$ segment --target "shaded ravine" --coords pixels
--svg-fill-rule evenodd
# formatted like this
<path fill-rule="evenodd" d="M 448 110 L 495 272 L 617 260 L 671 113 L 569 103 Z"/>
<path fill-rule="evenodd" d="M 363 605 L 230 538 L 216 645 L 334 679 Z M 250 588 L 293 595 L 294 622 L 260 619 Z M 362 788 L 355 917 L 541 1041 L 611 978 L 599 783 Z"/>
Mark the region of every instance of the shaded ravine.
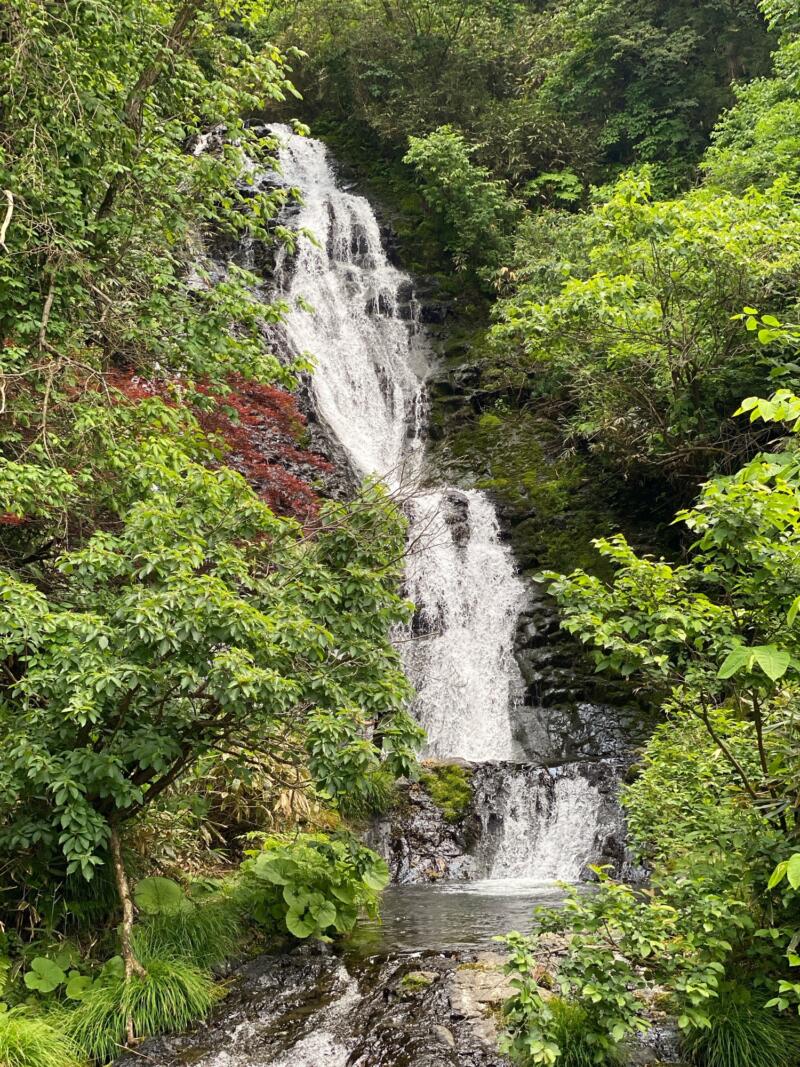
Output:
<path fill-rule="evenodd" d="M 404 498 L 410 527 L 406 585 L 417 609 L 411 629 L 397 638 L 417 695 L 412 709 L 428 733 L 426 758 L 467 762 L 473 787 L 468 830 L 449 830 L 421 795 L 418 840 L 405 829 L 398 835 L 390 821 L 376 824 L 369 842 L 387 855 L 396 883 L 385 895 L 383 925 L 366 924 L 338 954 L 323 946 L 304 946 L 290 953 L 256 959 L 239 969 L 233 993 L 205 1024 L 192 1033 L 153 1041 L 121 1062 L 206 1067 L 495 1067 L 505 1062 L 496 1051 L 493 1012 L 506 992 L 492 935 L 528 925 L 534 903 L 558 904 L 557 879 L 575 881 L 620 830 L 612 761 L 566 762 L 552 770 L 532 757 L 520 740 L 513 713 L 526 685 L 514 654 L 521 622 L 531 599 L 504 539 L 492 500 L 483 492 L 438 485 L 425 460 L 427 380 L 436 362 L 412 279 L 389 261 L 370 202 L 341 188 L 324 144 L 297 136 L 287 127 L 269 127 L 281 140 L 279 181 L 302 192 L 302 203 L 286 209 L 281 223 L 315 235 L 299 237 L 297 253 L 278 252 L 266 298 L 286 300 L 292 310 L 275 335 L 287 358 L 308 353 L 316 364 L 310 382 L 312 412 L 354 476 L 378 476 Z M 230 257 L 249 261 L 258 252 L 245 242 Z"/>

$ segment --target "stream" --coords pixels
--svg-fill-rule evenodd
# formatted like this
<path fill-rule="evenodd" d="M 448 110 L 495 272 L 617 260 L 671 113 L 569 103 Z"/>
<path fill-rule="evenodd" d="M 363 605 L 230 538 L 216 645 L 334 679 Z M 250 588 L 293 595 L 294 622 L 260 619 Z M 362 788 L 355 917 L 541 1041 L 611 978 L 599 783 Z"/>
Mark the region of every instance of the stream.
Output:
<path fill-rule="evenodd" d="M 310 383 L 314 416 L 354 476 L 377 475 L 405 498 L 410 527 L 406 591 L 418 607 L 410 631 L 396 636 L 417 695 L 412 710 L 427 731 L 426 758 L 467 761 L 474 774 L 469 841 L 459 840 L 422 798 L 406 825 L 377 824 L 368 840 L 389 859 L 395 882 L 384 895 L 381 923 L 364 922 L 344 948 L 306 944 L 288 954 L 262 957 L 242 966 L 233 992 L 207 1024 L 192 1033 L 153 1042 L 122 1062 L 207 1067 L 494 1067 L 505 1062 L 496 1051 L 490 1009 L 507 995 L 494 936 L 512 929 L 528 929 L 535 904 L 559 905 L 558 880 L 576 881 L 603 852 L 603 842 L 621 836 L 614 761 L 555 761 L 550 767 L 527 746 L 517 724 L 526 686 L 514 651 L 531 595 L 504 540 L 493 500 L 481 491 L 439 484 L 426 463 L 427 382 L 437 363 L 412 278 L 390 263 L 371 203 L 343 187 L 324 145 L 280 125 L 268 129 L 281 138 L 279 181 L 302 191 L 302 202 L 285 209 L 282 223 L 315 234 L 315 242 L 301 236 L 295 255 L 279 251 L 265 299 L 285 299 L 292 309 L 276 337 L 288 357 L 310 352 L 316 365 Z M 253 249 L 245 244 L 231 258 L 249 267 Z"/>

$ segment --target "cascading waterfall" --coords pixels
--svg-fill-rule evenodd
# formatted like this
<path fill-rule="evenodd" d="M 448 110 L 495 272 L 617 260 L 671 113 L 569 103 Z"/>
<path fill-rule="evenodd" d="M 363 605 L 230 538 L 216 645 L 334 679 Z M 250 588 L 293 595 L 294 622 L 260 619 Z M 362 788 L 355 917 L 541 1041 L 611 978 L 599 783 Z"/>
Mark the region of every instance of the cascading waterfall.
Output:
<path fill-rule="evenodd" d="M 407 592 L 418 608 L 418 640 L 408 644 L 404 662 L 417 688 L 416 713 L 428 735 L 427 755 L 436 758 L 459 757 L 470 761 L 511 760 L 516 755 L 508 712 L 517 671 L 513 653 L 514 630 L 525 590 L 515 574 L 508 550 L 500 543 L 497 518 L 490 502 L 482 492 L 442 490 L 428 493 L 411 503 L 411 546 L 407 566 Z M 429 530 L 418 549 L 414 544 L 414 535 Z"/>
<path fill-rule="evenodd" d="M 278 295 L 292 306 L 283 330 L 292 355 L 310 354 L 314 361 L 312 386 L 316 414 L 338 440 L 358 474 L 380 476 L 393 488 L 417 487 L 421 483 L 426 409 L 425 379 L 430 369 L 428 345 L 410 277 L 390 264 L 382 244 L 379 224 L 368 201 L 339 187 L 324 144 L 297 135 L 286 125 L 269 127 L 280 140 L 280 182 L 301 192 L 300 206 L 287 212 L 286 223 L 315 237 L 300 236 L 297 253 L 279 252 L 275 272 Z M 513 653 L 514 629 L 525 598 L 509 549 L 501 542 L 495 509 L 486 494 L 473 490 L 415 488 L 408 506 L 410 524 L 407 592 L 418 608 L 413 630 L 402 642 L 405 664 L 417 692 L 414 711 L 427 730 L 429 758 L 461 758 L 480 763 L 518 759 L 509 713 L 520 679 Z M 522 767 L 507 766 L 496 786 L 501 834 L 487 872 L 496 877 L 575 878 L 588 855 L 596 831 L 597 799 L 582 776 L 558 778 L 546 805 Z"/>
<path fill-rule="evenodd" d="M 315 363 L 312 385 L 317 413 L 343 447 L 359 473 L 378 475 L 393 487 L 416 476 L 424 418 L 424 378 L 428 369 L 410 277 L 391 266 L 383 249 L 379 226 L 368 201 L 339 189 L 322 143 L 294 135 L 289 127 L 275 126 L 272 131 L 281 138 L 280 164 L 284 183 L 302 190 L 302 203 L 292 225 L 313 235 L 313 240 L 301 237 L 296 255 L 281 251 L 276 262 L 276 283 L 292 308 L 284 325 L 288 341 L 295 354 L 310 353 Z"/>

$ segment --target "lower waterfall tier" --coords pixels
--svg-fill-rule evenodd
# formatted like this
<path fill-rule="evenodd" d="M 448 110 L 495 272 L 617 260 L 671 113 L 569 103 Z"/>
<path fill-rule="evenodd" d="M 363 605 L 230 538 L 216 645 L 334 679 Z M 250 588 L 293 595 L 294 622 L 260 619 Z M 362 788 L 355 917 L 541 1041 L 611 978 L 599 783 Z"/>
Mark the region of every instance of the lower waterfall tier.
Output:
<path fill-rule="evenodd" d="M 414 884 L 443 880 L 520 879 L 535 882 L 578 881 L 592 864 L 610 864 L 619 872 L 625 865 L 624 825 L 616 798 L 620 766 L 609 761 L 570 764 L 551 769 L 509 762 L 491 762 L 465 767 L 471 798 L 459 813 L 441 810 L 423 782 L 407 785 L 393 811 L 376 820 L 367 841 L 387 859 L 395 883 Z"/>

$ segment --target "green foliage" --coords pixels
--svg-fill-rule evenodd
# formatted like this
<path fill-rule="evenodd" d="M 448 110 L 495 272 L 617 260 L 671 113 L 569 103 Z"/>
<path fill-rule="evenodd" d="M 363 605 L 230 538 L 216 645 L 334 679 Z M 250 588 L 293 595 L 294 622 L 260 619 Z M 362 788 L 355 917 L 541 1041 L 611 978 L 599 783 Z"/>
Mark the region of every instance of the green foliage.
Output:
<path fill-rule="evenodd" d="M 180 960 L 206 971 L 233 957 L 241 945 L 244 934 L 244 918 L 234 894 L 217 894 L 197 901 L 186 900 L 186 906 L 170 913 L 161 913 L 140 919 L 133 930 L 133 943 L 136 956 L 145 959 Z"/>
<path fill-rule="evenodd" d="M 7 339 L 2 368 L 6 374 L 29 376 L 25 387 L 53 392 L 64 374 L 105 369 L 110 356 L 216 378 L 224 367 L 283 377 L 278 361 L 263 350 L 257 323 L 271 312 L 257 306 L 248 290 L 249 274 L 233 269 L 221 286 L 193 285 L 186 267 L 196 256 L 196 234 L 212 227 L 232 233 L 248 230 L 264 235 L 287 191 L 257 193 L 236 181 L 244 175 L 247 154 L 264 159 L 270 150 L 247 127 L 242 116 L 284 99 L 292 92 L 286 58 L 271 46 L 253 50 L 240 33 L 231 33 L 233 18 L 255 26 L 264 12 L 259 3 L 223 5 L 207 0 L 186 6 L 167 0 L 117 11 L 96 0 L 76 7 L 69 20 L 33 0 L 14 0 L 6 8 L 6 41 L 0 71 L 3 153 L 0 157 L 0 187 L 9 190 L 14 205 L 0 265 L 0 337 Z M 217 121 L 225 123 L 230 141 L 218 153 L 194 154 L 185 150 L 186 142 Z M 227 328 L 232 318 L 242 323 L 236 335 Z"/>
<path fill-rule="evenodd" d="M 386 635 L 393 622 L 406 618 L 407 607 L 397 594 L 404 524 L 381 490 L 371 489 L 352 510 L 338 503 L 326 506 L 319 535 L 310 542 L 293 522 L 277 519 L 233 471 L 209 471 L 182 458 L 174 469 L 142 464 L 140 472 L 156 489 L 125 512 L 115 532 L 101 531 L 58 561 L 59 591 L 51 598 L 19 578 L 9 578 L 5 586 L 3 655 L 15 659 L 15 684 L 5 691 L 1 720 L 8 732 L 2 766 L 4 825 L 1 842 L 24 857 L 64 854 L 69 868 L 90 876 L 105 850 L 108 815 L 131 819 L 199 756 L 225 741 L 264 753 L 289 728 L 322 790 L 358 789 L 358 777 L 381 764 L 381 753 L 365 737 L 366 719 L 383 715 L 383 754 L 387 768 L 405 773 L 420 732 L 402 710 L 408 687 Z"/>
<path fill-rule="evenodd" d="M 457 270 L 482 269 L 486 279 L 501 265 L 509 249 L 509 242 L 519 207 L 510 197 L 503 182 L 491 179 L 489 170 L 471 161 L 472 149 L 461 134 L 451 126 L 444 126 L 423 138 L 411 136 L 404 162 L 414 167 L 422 184 L 424 198 L 441 223 L 444 245 L 451 254 Z"/>
<path fill-rule="evenodd" d="M 609 582 L 577 570 L 569 577 L 550 574 L 551 586 L 564 611 L 564 625 L 594 647 L 598 667 L 641 678 L 663 701 L 668 720 L 647 743 L 640 776 L 623 791 L 635 848 L 654 868 L 651 890 L 639 893 L 603 878 L 599 892 L 585 899 L 574 894 L 559 914 L 540 912 L 534 937 L 509 936 L 516 993 L 509 1005 L 509 1048 L 534 1063 L 556 1063 L 559 1057 L 553 1019 L 537 985 L 536 952 L 549 934 L 569 935 L 569 946 L 554 978 L 563 995 L 586 1012 L 586 1030 L 599 1050 L 611 1052 L 627 1034 L 647 1026 L 645 995 L 664 988 L 700 1064 L 751 1063 L 746 1050 L 758 1044 L 768 1064 L 795 1062 L 795 1032 L 766 1017 L 760 1003 L 744 1006 L 728 996 L 730 981 L 758 989 L 764 1001 L 778 987 L 767 1007 L 789 1008 L 800 989 L 788 971 L 796 962 L 798 903 L 792 886 L 800 883 L 800 869 L 793 854 L 774 865 L 785 852 L 797 803 L 797 744 L 792 711 L 800 691 L 800 649 L 796 647 L 795 602 L 800 594 L 800 467 L 795 442 L 785 441 L 780 452 L 758 455 L 737 474 L 707 482 L 695 507 L 678 516 L 696 538 L 685 562 L 674 565 L 635 553 L 621 536 L 596 542 L 617 571 Z M 797 399 L 786 391 L 768 401 L 750 400 L 742 407 L 759 417 L 797 424 Z M 774 890 L 789 882 L 780 904 L 764 898 L 764 885 Z"/>
<path fill-rule="evenodd" d="M 800 32 L 793 4 L 765 0 L 760 5 L 774 30 L 780 34 L 780 45 L 774 56 L 774 75 L 736 88 L 736 105 L 722 117 L 713 134 L 713 143 L 701 165 L 711 183 L 741 192 L 753 185 L 763 188 L 782 175 L 787 175 L 795 182 L 800 175 L 798 168 L 798 151 L 800 144 Z"/>
<path fill-rule="evenodd" d="M 27 1008 L 20 1007 L 0 1013 L 0 1062 L 6 1067 L 80 1067 L 82 1058 L 75 1044 L 55 1022 L 33 1013 Z"/>
<path fill-rule="evenodd" d="M 220 993 L 206 974 L 193 965 L 176 959 L 164 960 L 145 958 L 146 973 L 144 977 L 133 975 L 130 979 L 109 977 L 96 983 L 74 1010 L 65 1017 L 65 1026 L 71 1039 L 87 1057 L 103 1062 L 113 1059 L 126 1041 L 126 1020 L 131 1017 L 137 1036 L 144 1037 L 184 1029 L 207 1015 Z"/>
<path fill-rule="evenodd" d="M 691 2 L 656 0 L 551 0 L 530 5 L 519 0 L 444 0 L 433 5 L 422 0 L 347 0 L 333 5 L 323 0 L 302 0 L 288 8 L 278 5 L 268 29 L 282 41 L 299 42 L 309 54 L 296 73 L 310 113 L 342 128 L 354 128 L 375 155 L 401 152 L 409 136 L 422 136 L 447 123 L 458 128 L 479 147 L 481 163 L 518 185 L 570 168 L 580 179 L 579 188 L 633 162 L 659 162 L 665 183 L 682 182 L 700 155 L 719 111 L 733 100 L 730 84 L 767 71 L 769 40 L 754 4 L 744 0 Z"/>
<path fill-rule="evenodd" d="M 616 1052 L 602 1053 L 603 1059 L 598 1060 L 598 1049 L 593 1041 L 586 1013 L 582 1008 L 559 997 L 551 997 L 548 1002 L 548 1008 L 552 1016 L 552 1036 L 560 1051 L 559 1064 L 563 1067 L 599 1067 L 614 1067 L 621 1062 Z"/>
<path fill-rule="evenodd" d="M 422 777 L 422 783 L 436 805 L 441 811 L 446 821 L 456 823 L 463 819 L 470 807 L 472 800 L 471 773 L 467 768 L 454 764 L 442 764 L 427 768 Z"/>
<path fill-rule="evenodd" d="M 134 901 L 139 911 L 151 916 L 174 916 L 185 909 L 187 903 L 181 888 L 177 883 L 167 878 L 156 876 L 151 876 L 138 881 L 134 893 Z"/>
<path fill-rule="evenodd" d="M 614 186 L 607 201 L 595 207 L 582 226 L 583 259 L 562 264 L 568 274 L 557 293 L 543 297 L 540 277 L 536 273 L 499 304 L 493 335 L 499 378 L 517 386 L 522 380 L 535 396 L 556 400 L 571 443 L 583 443 L 607 465 L 627 478 L 681 481 L 703 475 L 711 464 L 730 470 L 752 451 L 752 433 L 731 423 L 730 415 L 743 393 L 756 390 L 767 375 L 776 380 L 794 373 L 782 338 L 765 348 L 732 317 L 744 304 L 771 302 L 777 313 L 794 307 L 796 287 L 786 281 L 800 277 L 800 214 L 785 184 L 739 197 L 700 189 L 676 201 L 654 201 L 648 176 L 630 174 Z M 524 262 L 528 254 L 524 235 L 516 257 Z"/>
<path fill-rule="evenodd" d="M 388 884 L 389 876 L 385 862 L 351 835 L 306 834 L 298 837 L 286 835 L 267 838 L 260 850 L 250 852 L 242 867 L 244 876 L 243 895 L 255 919 L 263 924 L 288 932 L 297 939 L 312 937 L 326 939 L 351 932 L 361 911 L 372 917 L 376 916 L 380 891 Z"/>
<path fill-rule="evenodd" d="M 597 893 L 587 896 L 570 889 L 564 909 L 538 909 L 536 931 L 530 938 L 514 932 L 505 939 L 511 954 L 506 968 L 516 992 L 507 1004 L 508 1050 L 523 1062 L 554 1065 L 563 1053 L 557 1039 L 560 1021 L 536 986 L 536 946 L 549 935 L 570 935 L 566 954 L 559 962 L 555 981 L 563 997 L 578 1006 L 584 1017 L 585 1042 L 594 1049 L 599 1062 L 616 1057 L 620 1042 L 629 1034 L 649 1029 L 642 992 L 667 986 L 680 1010 L 679 1023 L 683 1029 L 708 1027 L 708 1004 L 717 997 L 732 943 L 754 929 L 744 902 L 718 894 L 707 878 L 661 880 L 655 889 L 637 893 L 632 887 L 603 878 Z"/>
<path fill-rule="evenodd" d="M 800 1028 L 797 1023 L 779 1017 L 763 1009 L 747 990 L 735 989 L 726 991 L 709 1006 L 709 1025 L 704 1028 L 690 1031 L 683 1040 L 691 1061 L 704 1067 L 736 1067 L 746 1064 L 750 1067 L 793 1067 L 800 1056 Z"/>

